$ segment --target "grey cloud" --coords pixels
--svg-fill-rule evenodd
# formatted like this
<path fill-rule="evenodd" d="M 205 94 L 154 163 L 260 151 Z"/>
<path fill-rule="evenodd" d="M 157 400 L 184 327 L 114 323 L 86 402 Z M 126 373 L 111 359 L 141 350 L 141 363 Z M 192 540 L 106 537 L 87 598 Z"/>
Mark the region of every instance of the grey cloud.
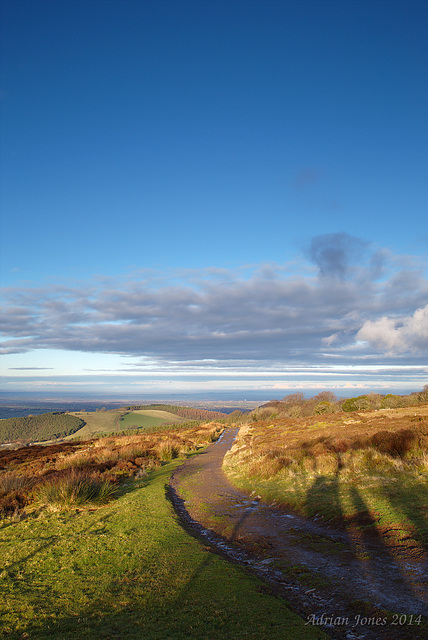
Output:
<path fill-rule="evenodd" d="M 222 271 L 220 280 L 208 270 L 196 278 L 194 272 L 188 274 L 187 283 L 182 273 L 178 284 L 166 286 L 159 277 L 155 285 L 134 278 L 126 282 L 110 280 L 82 286 L 10 290 L 3 296 L 9 301 L 3 314 L 3 341 L 0 345 L 4 353 L 20 353 L 33 349 L 48 348 L 147 356 L 159 362 L 193 362 L 211 358 L 226 363 L 237 361 L 280 363 L 323 363 L 328 357 L 345 358 L 350 362 L 369 353 L 374 343 L 388 351 L 389 345 L 375 337 L 382 317 L 406 318 L 425 305 L 428 298 L 428 283 L 421 273 L 414 271 L 389 272 L 391 259 L 386 252 L 369 250 L 368 244 L 345 234 L 332 234 L 315 238 L 312 244 L 312 256 L 325 278 L 287 276 L 282 267 L 271 265 L 255 270 L 252 275 Z M 349 273 L 363 248 L 367 250 L 365 262 L 357 277 L 341 277 Z M 399 344 L 414 352 L 424 348 L 422 339 L 411 343 L 408 337 Z M 366 351 L 361 347 L 356 351 L 353 345 L 357 336 L 368 344 Z M 373 283 L 373 273 L 383 272 L 383 282 Z M 411 334 L 419 315 L 408 325 L 407 336 Z"/>
<path fill-rule="evenodd" d="M 51 370 L 54 368 L 50 367 L 9 367 L 8 370 Z"/>
<path fill-rule="evenodd" d="M 355 263 L 360 263 L 362 254 L 366 249 L 369 243 L 359 238 L 354 237 L 346 233 L 334 233 L 316 236 L 312 240 L 308 249 L 308 254 L 310 258 L 317 266 L 322 277 L 338 278 L 343 280 L 349 275 Z"/>
<path fill-rule="evenodd" d="M 383 277 L 386 272 L 387 264 L 388 260 L 390 257 L 390 253 L 384 249 L 379 249 L 374 251 L 369 260 L 370 276 L 372 280 L 377 280 Z"/>

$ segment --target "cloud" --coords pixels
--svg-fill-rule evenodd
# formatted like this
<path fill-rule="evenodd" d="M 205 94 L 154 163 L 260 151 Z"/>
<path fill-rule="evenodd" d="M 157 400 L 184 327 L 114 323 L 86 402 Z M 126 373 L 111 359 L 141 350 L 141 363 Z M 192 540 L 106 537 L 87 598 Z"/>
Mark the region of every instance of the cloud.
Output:
<path fill-rule="evenodd" d="M 313 238 L 309 245 L 308 252 L 310 258 L 317 266 L 321 277 L 337 278 L 344 280 L 350 273 L 354 264 L 361 262 L 362 255 L 367 248 L 369 243 L 361 239 L 342 232 L 343 233 L 336 233 L 320 235 Z M 381 257 L 379 253 L 375 265 L 379 269 L 378 263 Z"/>
<path fill-rule="evenodd" d="M 4 353 L 21 353 L 38 349 L 59 349 L 88 352 L 143 356 L 159 363 L 191 363 L 212 360 L 224 363 L 265 363 L 269 366 L 321 364 L 334 358 L 352 363 L 371 354 L 373 345 L 395 354 L 412 353 L 412 359 L 425 352 L 424 334 L 428 280 L 416 269 L 396 267 L 399 261 L 387 251 L 373 247 L 365 241 L 341 233 L 315 237 L 311 243 L 310 257 L 318 266 L 321 277 L 317 278 L 304 265 L 300 276 L 280 265 L 261 265 L 247 270 L 213 272 L 213 270 L 180 272 L 170 279 L 135 274 L 131 277 L 33 288 L 25 287 L 4 290 L 6 303 L 2 318 L 2 339 L 0 347 Z M 383 281 L 377 281 L 381 272 Z"/>
<path fill-rule="evenodd" d="M 305 167 L 298 171 L 293 181 L 293 185 L 299 189 L 303 189 L 318 182 L 322 174 L 321 169 L 314 167 Z"/>
<path fill-rule="evenodd" d="M 373 321 L 369 320 L 364 323 L 357 335 L 357 340 L 365 341 L 374 347 L 388 353 L 392 354 L 416 351 L 421 352 L 428 352 L 428 304 L 425 307 L 417 309 L 413 315 L 398 320 L 393 318 L 385 316 Z"/>
<path fill-rule="evenodd" d="M 10 367 L 7 369 L 12 370 L 51 370 L 54 368 L 50 367 Z"/>

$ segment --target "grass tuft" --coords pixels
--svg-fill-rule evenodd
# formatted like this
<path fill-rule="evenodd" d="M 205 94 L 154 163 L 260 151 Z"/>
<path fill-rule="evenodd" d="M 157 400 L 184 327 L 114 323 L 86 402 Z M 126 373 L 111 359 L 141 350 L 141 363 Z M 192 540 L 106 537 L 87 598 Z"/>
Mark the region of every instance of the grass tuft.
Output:
<path fill-rule="evenodd" d="M 30 480 L 25 476 L 17 474 L 13 472 L 5 472 L 0 474 L 0 495 L 9 493 L 15 491 L 19 491 L 27 489 L 30 484 Z"/>
<path fill-rule="evenodd" d="M 91 475 L 81 472 L 73 470 L 72 472 L 64 476 L 56 478 L 50 481 L 46 481 L 35 489 L 35 497 L 36 501 L 55 509 L 68 509 L 89 504 L 104 504 L 110 500 L 115 494 L 115 488 L 112 483 L 97 476 Z"/>
<path fill-rule="evenodd" d="M 161 441 L 156 448 L 157 454 L 160 460 L 164 462 L 168 462 L 177 457 L 178 457 L 179 451 L 178 447 L 174 443 L 172 440 L 168 439 L 167 440 Z"/>

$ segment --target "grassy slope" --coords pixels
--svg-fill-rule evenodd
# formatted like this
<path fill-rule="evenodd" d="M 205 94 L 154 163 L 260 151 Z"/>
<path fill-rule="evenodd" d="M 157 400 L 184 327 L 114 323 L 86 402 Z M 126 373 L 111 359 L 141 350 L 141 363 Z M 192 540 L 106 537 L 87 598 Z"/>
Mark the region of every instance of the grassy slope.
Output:
<path fill-rule="evenodd" d="M 185 419 L 166 411 L 158 410 L 138 410 L 129 412 L 121 419 L 119 424 L 121 429 L 128 429 L 135 426 L 140 427 L 150 427 L 168 423 L 176 423 L 185 422 Z"/>
<path fill-rule="evenodd" d="M 147 410 L 141 410 L 129 412 L 124 417 L 125 411 L 112 410 L 110 411 L 88 412 L 75 412 L 71 413 L 85 421 L 85 426 L 67 439 L 89 439 L 93 437 L 97 437 L 102 434 L 115 432 L 131 428 L 135 425 L 142 427 L 154 427 L 161 424 L 185 422 L 185 420 L 174 414 L 165 411 Z"/>
<path fill-rule="evenodd" d="M 224 469 L 231 481 L 239 487 L 248 491 L 256 491 L 265 500 L 282 504 L 308 517 L 323 516 L 324 521 L 332 519 L 349 527 L 359 523 L 408 546 L 426 547 L 428 543 L 427 513 L 428 509 L 428 485 L 426 481 L 426 464 L 419 466 L 412 460 L 407 464 L 398 458 L 391 459 L 379 455 L 379 462 L 373 461 L 367 471 L 364 466 L 365 454 L 358 451 L 340 454 L 344 468 L 337 467 L 337 454 L 304 457 L 292 465 L 282 464 L 280 454 L 285 461 L 292 450 L 311 451 L 310 443 L 325 438 L 334 438 L 338 445 L 347 438 L 371 435 L 377 432 L 392 432 L 421 425 L 424 430 L 428 414 L 428 406 L 346 415 L 342 414 L 315 417 L 306 419 L 261 421 L 242 428 L 234 446 L 225 458 Z M 421 451 L 420 461 L 425 462 L 427 454 Z M 312 447 L 314 452 L 319 444 Z"/>
<path fill-rule="evenodd" d="M 168 411 L 162 410 L 158 410 L 150 409 L 152 410 L 135 410 L 129 413 L 142 415 L 152 417 L 161 418 L 165 420 L 177 422 L 183 422 L 187 421 L 187 418 L 183 418 L 175 414 Z"/>
<path fill-rule="evenodd" d="M 288 640 L 327 638 L 317 627 L 308 626 L 281 601 L 265 592 L 260 582 L 237 567 L 211 553 L 178 525 L 171 506 L 165 497 L 165 484 L 175 461 L 152 474 L 146 488 L 130 480 L 125 494 L 102 509 L 67 513 L 44 513 L 19 522 L 5 521 L 0 527 L 0 550 L 4 568 L 0 575 L 0 612 L 2 637 L 13 639 L 23 638 L 82 639 L 120 638 L 154 640 L 217 640 L 221 637 L 260 640 Z"/>
<path fill-rule="evenodd" d="M 72 412 L 72 414 L 82 419 L 87 424 L 71 436 L 65 439 L 81 439 L 85 440 L 103 433 L 114 432 L 118 430 L 117 423 L 124 411 L 110 410 L 109 411 L 89 412 L 82 411 L 76 412 Z"/>

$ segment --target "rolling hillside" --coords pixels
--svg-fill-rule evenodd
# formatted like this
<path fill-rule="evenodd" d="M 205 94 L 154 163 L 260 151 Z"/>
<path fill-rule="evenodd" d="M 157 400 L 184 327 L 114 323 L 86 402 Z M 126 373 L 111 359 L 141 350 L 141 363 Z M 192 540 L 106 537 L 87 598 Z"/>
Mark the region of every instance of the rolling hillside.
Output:
<path fill-rule="evenodd" d="M 57 439 L 74 440 L 85 440 L 105 434 L 128 430 L 155 428 L 171 424 L 183 424 L 192 421 L 212 420 L 226 417 L 226 414 L 188 407 L 180 407 L 165 405 L 138 405 L 134 407 L 124 407 L 110 410 L 57 412 L 17 418 L 8 418 L 0 421 L 0 445 L 4 443 L 25 444 L 32 442 L 49 442 Z"/>
<path fill-rule="evenodd" d="M 59 412 L 57 413 L 49 413 L 33 416 L 14 418 L 7 418 L 0 421 L 0 443 L 9 443 L 18 442 L 22 444 L 26 444 L 31 442 L 61 438 L 70 435 L 75 434 L 85 423 L 81 416 Z"/>

